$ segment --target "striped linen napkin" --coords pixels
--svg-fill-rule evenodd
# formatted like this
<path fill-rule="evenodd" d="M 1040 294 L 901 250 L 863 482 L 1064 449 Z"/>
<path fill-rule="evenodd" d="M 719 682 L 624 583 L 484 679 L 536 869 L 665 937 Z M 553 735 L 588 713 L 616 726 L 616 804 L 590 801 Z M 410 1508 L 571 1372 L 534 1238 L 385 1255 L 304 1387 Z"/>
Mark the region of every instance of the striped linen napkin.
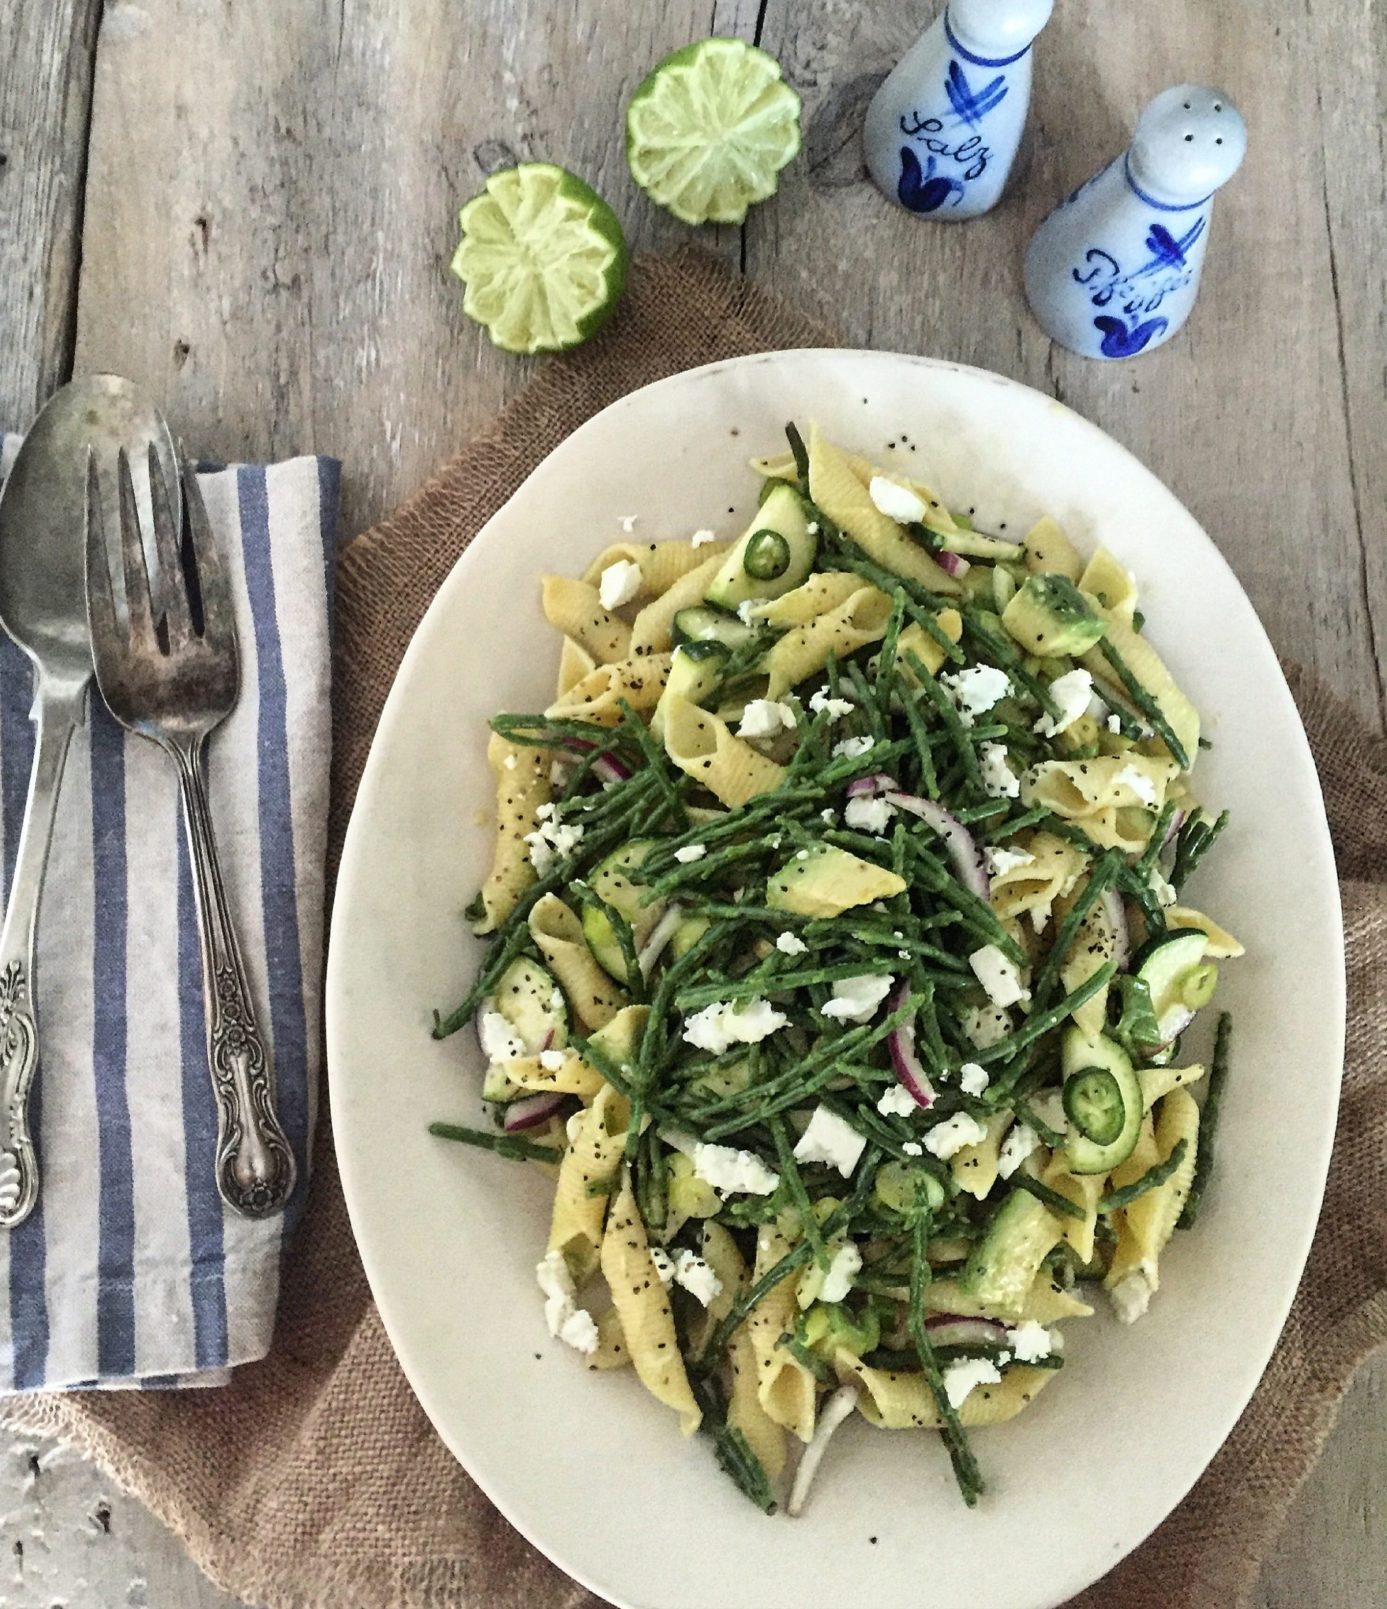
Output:
<path fill-rule="evenodd" d="M 231 1367 L 263 1357 L 271 1344 L 284 1244 L 303 1206 L 319 1073 L 325 851 L 330 755 L 330 616 L 339 466 L 334 460 L 304 457 L 270 467 L 240 466 L 200 474 L 200 484 L 234 585 L 241 656 L 241 695 L 235 711 L 209 740 L 209 788 L 223 869 L 256 1007 L 276 1065 L 281 1118 L 298 1160 L 299 1180 L 285 1216 L 255 1223 L 224 1210 L 214 1182 L 215 1109 L 207 1065 L 195 905 L 173 767 L 153 745 L 118 728 L 92 685 L 88 721 L 73 741 L 60 796 L 40 918 L 36 984 L 41 1056 L 32 1105 L 42 1179 L 39 1205 L 27 1222 L 0 1238 L 0 1394 L 59 1388 L 154 1387 L 223 1383 Z M 8 895 L 33 748 L 30 663 L 8 638 L 0 638 L 0 862 Z M 19 439 L 7 436 L 0 452 L 0 479 L 12 463 Z"/>

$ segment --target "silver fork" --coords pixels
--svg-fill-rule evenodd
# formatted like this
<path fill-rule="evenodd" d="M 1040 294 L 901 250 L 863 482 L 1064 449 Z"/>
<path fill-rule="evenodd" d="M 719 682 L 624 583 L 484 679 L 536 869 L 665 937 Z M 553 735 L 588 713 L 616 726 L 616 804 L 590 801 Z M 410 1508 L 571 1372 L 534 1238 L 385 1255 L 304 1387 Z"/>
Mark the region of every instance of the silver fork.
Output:
<path fill-rule="evenodd" d="M 186 527 L 201 602 L 202 630 L 196 631 L 165 478 L 153 450 L 149 464 L 157 606 L 151 594 L 150 574 L 128 459 L 122 450 L 117 461 L 124 610 L 117 606 L 94 459 L 88 462 L 87 576 L 88 610 L 97 683 L 108 707 L 120 724 L 160 745 L 176 766 L 198 908 L 208 1060 L 219 1120 L 215 1178 L 226 1204 L 247 1217 L 265 1217 L 282 1209 L 295 1185 L 296 1159 L 277 1118 L 274 1070 L 260 1034 L 220 870 L 203 774 L 207 735 L 232 711 L 239 693 L 239 655 L 230 589 L 192 468 L 182 471 Z"/>

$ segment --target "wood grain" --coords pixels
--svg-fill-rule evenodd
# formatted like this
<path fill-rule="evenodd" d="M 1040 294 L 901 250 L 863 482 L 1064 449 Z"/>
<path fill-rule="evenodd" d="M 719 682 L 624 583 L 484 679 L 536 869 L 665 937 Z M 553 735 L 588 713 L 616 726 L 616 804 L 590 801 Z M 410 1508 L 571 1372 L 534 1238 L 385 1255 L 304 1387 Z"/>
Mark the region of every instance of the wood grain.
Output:
<path fill-rule="evenodd" d="M 25 428 L 39 405 L 69 374 L 76 306 L 75 297 L 94 43 L 99 0 L 10 0 L 0 30 L 0 275 L 0 428 Z"/>
<path fill-rule="evenodd" d="M 460 315 L 460 291 L 447 272 L 458 208 L 492 168 L 522 157 L 560 161 L 592 181 L 619 211 L 633 248 L 674 244 L 688 233 L 639 195 L 624 171 L 619 111 L 628 93 L 664 51 L 712 31 L 757 40 L 776 54 L 805 100 L 805 152 L 744 228 L 704 232 L 705 243 L 817 313 L 854 343 L 941 355 L 998 369 L 1060 398 L 1125 442 L 1181 495 L 1226 553 L 1281 650 L 1314 664 L 1367 715 L 1387 723 L 1383 653 L 1387 638 L 1387 149 L 1387 36 L 1375 0 L 1310 0 L 1277 14 L 1218 0 L 1135 7 L 1122 0 L 1065 0 L 1037 48 L 1036 103 L 1011 194 L 993 214 L 963 229 L 914 219 L 892 207 L 864 179 L 857 130 L 874 84 L 936 10 L 935 0 L 867 8 L 853 0 L 590 0 L 565 8 L 540 0 L 305 0 L 277 8 L 199 0 L 9 0 L 0 100 L 0 419 L 20 418 L 65 374 L 74 343 L 79 368 L 115 367 L 154 389 L 192 449 L 226 457 L 333 451 L 347 463 L 344 528 L 356 531 L 393 505 L 527 380 L 533 366 L 496 353 Z M 1221 82 L 1248 118 L 1251 154 L 1216 209 L 1205 288 L 1190 326 L 1170 345 L 1131 364 L 1096 365 L 1055 350 L 1024 309 L 1019 258 L 1030 230 L 1052 203 L 1120 147 L 1142 102 L 1164 84 L 1190 78 Z M 1386 1360 L 1366 1368 L 1264 1574 L 1261 1609 L 1364 1609 L 1387 1601 Z M 201 1603 L 167 1540 L 140 1532 L 152 1602 Z M 48 1609 L 57 1575 L 10 1598 L 21 1609 Z M 81 1602 L 82 1556 L 68 1548 L 61 1582 Z M 105 1483 L 78 1469 L 63 1477 L 94 1504 Z"/>

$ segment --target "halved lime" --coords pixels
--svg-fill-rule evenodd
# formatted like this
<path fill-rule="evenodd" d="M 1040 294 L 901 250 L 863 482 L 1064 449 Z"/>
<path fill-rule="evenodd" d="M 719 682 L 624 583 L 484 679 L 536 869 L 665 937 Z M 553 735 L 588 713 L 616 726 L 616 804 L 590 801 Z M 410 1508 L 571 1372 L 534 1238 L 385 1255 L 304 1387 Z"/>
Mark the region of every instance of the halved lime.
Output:
<path fill-rule="evenodd" d="M 800 151 L 800 96 L 782 80 L 780 63 L 763 51 L 738 39 L 713 37 L 682 48 L 663 59 L 637 89 L 626 111 L 626 155 L 633 180 L 654 199 L 686 223 L 741 223 L 749 205 L 776 193 L 779 171 Z"/>
<path fill-rule="evenodd" d="M 483 190 L 460 210 L 462 239 L 451 262 L 452 271 L 467 283 L 463 310 L 485 328 L 493 344 L 507 351 L 527 354 L 567 350 L 585 341 L 609 319 L 625 285 L 628 255 L 620 223 L 609 206 L 582 180 L 558 166 L 529 162 L 490 175 Z"/>

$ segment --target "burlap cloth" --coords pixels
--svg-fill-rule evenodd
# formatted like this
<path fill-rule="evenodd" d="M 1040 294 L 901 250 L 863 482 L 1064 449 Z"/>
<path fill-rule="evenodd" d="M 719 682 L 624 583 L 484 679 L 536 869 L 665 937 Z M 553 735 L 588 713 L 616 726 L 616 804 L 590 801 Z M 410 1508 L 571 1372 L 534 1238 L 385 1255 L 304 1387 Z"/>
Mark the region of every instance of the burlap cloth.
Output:
<path fill-rule="evenodd" d="M 401 1609 L 443 1604 L 481 1609 L 584 1609 L 600 1601 L 552 1568 L 496 1514 L 437 1439 L 396 1365 L 356 1256 L 325 1116 L 307 1213 L 286 1266 L 276 1348 L 265 1362 L 239 1369 L 227 1388 L 183 1393 L 69 1394 L 10 1400 L 6 1421 L 73 1441 L 176 1530 L 200 1565 L 225 1588 L 266 1609 Z M 1344 1098 L 1325 1208 L 1293 1313 L 1255 1398 L 1202 1481 L 1145 1545 L 1073 1604 L 1080 1609 L 1228 1609 L 1246 1600 L 1263 1557 L 1333 1422 L 1339 1400 L 1359 1362 L 1387 1335 L 1387 750 L 1328 691 L 1293 673 L 1293 684 L 1320 766 L 1340 868 L 1348 940 L 1350 1017 Z M 822 328 L 697 254 L 640 262 L 619 319 L 601 339 L 574 357 L 552 361 L 491 427 L 401 510 L 344 549 L 339 568 L 332 842 L 339 846 L 379 710 L 416 623 L 468 539 L 554 446 L 597 409 L 646 382 L 706 361 L 761 350 L 833 342 Z"/>

